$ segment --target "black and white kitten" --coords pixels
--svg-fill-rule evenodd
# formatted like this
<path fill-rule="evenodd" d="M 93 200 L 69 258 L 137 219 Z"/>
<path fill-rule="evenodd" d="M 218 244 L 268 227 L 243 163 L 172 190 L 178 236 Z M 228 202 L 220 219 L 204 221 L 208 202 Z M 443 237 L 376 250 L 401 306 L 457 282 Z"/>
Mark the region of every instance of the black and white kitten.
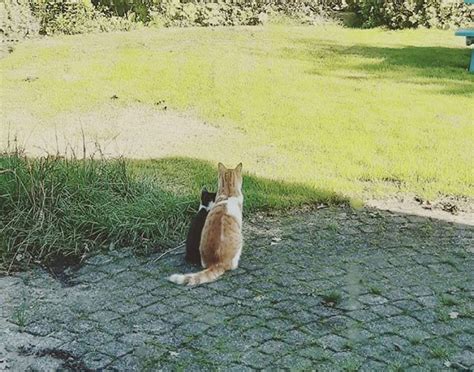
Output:
<path fill-rule="evenodd" d="M 200 265 L 201 263 L 200 251 L 199 248 L 201 239 L 201 235 L 207 216 L 210 210 L 214 204 L 216 193 L 209 192 L 204 188 L 201 193 L 201 203 L 198 212 L 193 219 L 191 223 L 186 242 L 186 251 L 185 260 L 190 263 Z"/>

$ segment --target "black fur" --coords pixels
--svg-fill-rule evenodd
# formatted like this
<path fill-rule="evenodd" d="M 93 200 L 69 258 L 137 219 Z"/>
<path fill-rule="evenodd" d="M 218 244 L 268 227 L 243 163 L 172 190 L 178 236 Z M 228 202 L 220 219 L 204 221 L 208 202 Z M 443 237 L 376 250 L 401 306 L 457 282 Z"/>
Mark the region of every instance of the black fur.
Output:
<path fill-rule="evenodd" d="M 200 250 L 199 249 L 202 231 L 208 214 L 208 211 L 202 208 L 194 217 L 191 223 L 186 242 L 186 251 L 185 260 L 192 264 L 201 264 Z M 201 193 L 201 204 L 208 207 L 210 203 L 215 201 L 216 193 L 210 193 L 204 188 Z"/>

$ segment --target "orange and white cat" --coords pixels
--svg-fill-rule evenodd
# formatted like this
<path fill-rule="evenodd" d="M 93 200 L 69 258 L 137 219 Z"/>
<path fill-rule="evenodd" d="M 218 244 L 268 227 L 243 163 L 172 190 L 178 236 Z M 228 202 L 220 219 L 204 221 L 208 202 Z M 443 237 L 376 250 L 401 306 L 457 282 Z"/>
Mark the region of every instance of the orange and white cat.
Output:
<path fill-rule="evenodd" d="M 242 162 L 234 169 L 227 169 L 222 163 L 218 163 L 218 188 L 214 206 L 210 210 L 203 229 L 200 245 L 201 262 L 204 270 L 196 273 L 188 274 L 174 274 L 169 277 L 169 281 L 179 284 L 196 285 L 214 281 L 228 270 L 232 270 L 237 269 L 243 245 L 242 228 L 242 210 L 243 206 L 242 183 Z"/>

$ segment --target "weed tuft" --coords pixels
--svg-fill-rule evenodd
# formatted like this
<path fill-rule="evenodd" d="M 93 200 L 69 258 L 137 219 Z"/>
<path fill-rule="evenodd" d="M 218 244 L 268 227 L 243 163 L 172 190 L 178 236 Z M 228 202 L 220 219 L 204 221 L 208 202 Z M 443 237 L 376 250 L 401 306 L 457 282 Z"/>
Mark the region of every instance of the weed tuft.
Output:
<path fill-rule="evenodd" d="M 323 298 L 323 302 L 325 305 L 333 307 L 337 305 L 341 301 L 342 297 L 341 293 L 337 291 L 332 291 L 328 293 L 323 295 L 322 298 Z"/>

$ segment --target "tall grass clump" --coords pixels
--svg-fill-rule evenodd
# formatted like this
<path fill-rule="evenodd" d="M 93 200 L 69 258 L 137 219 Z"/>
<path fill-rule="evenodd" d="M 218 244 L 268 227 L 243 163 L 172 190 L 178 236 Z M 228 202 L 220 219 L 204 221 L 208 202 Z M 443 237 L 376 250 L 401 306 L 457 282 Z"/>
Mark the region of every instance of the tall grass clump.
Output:
<path fill-rule="evenodd" d="M 190 202 L 185 196 L 181 197 L 162 190 L 153 182 L 143 179 L 139 181 L 129 175 L 124 160 L 75 160 L 53 157 L 30 159 L 15 154 L 0 156 L 0 271 L 7 272 L 15 268 L 26 266 L 34 262 L 47 263 L 59 257 L 75 256 L 80 257 L 94 250 L 112 243 L 149 249 L 167 245 L 182 236 L 187 219 L 183 215 L 189 211 Z"/>
<path fill-rule="evenodd" d="M 17 153 L 0 155 L 0 274 L 27 267 L 34 263 L 64 266 L 64 262 L 74 262 L 101 249 L 112 246 L 133 248 L 141 254 L 165 248 L 176 244 L 183 239 L 192 213 L 199 204 L 199 194 L 202 186 L 207 186 L 211 191 L 216 189 L 217 174 L 214 164 L 196 159 L 182 158 L 172 158 L 144 161 L 93 159 L 72 159 L 55 156 L 39 158 L 28 158 Z M 321 203 L 334 204 L 345 202 L 344 198 L 330 192 L 275 180 L 264 179 L 248 174 L 244 176 L 245 212 L 251 214 L 259 211 L 280 210 Z"/>

